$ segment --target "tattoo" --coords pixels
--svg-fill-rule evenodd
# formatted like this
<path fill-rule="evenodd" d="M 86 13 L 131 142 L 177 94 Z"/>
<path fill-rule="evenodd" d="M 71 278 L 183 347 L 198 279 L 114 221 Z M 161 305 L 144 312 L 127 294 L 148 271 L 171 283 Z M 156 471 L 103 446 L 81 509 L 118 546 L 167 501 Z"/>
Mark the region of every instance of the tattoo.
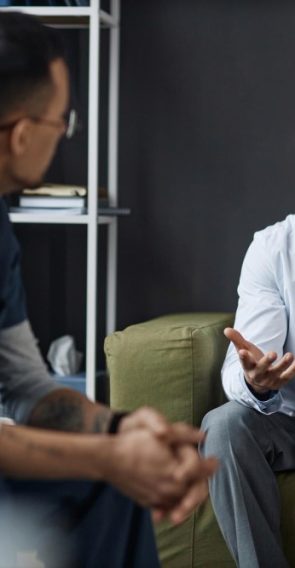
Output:
<path fill-rule="evenodd" d="M 48 400 L 40 401 L 33 413 L 28 425 L 48 429 L 72 432 L 82 432 L 84 429 L 84 417 L 83 406 L 80 400 L 76 400 L 70 396 L 64 395 L 64 394 L 57 397 L 48 398 Z"/>
<path fill-rule="evenodd" d="M 70 390 L 56 391 L 41 399 L 33 411 L 28 422 L 29 426 L 47 429 L 57 430 L 67 432 L 108 433 L 113 414 L 109 407 L 97 403 L 93 403 L 84 396 Z"/>
<path fill-rule="evenodd" d="M 93 432 L 100 433 L 106 433 L 109 431 L 109 427 L 112 419 L 113 413 L 109 408 L 105 407 L 101 407 L 98 411 L 94 419 L 93 426 Z"/>

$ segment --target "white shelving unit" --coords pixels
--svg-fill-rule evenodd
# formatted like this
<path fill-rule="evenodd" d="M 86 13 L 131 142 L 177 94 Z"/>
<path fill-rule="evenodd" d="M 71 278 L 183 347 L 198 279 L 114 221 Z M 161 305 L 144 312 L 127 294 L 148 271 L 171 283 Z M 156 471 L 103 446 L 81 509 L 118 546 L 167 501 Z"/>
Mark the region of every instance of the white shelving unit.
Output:
<path fill-rule="evenodd" d="M 24 213 L 10 213 L 12 222 L 30 223 L 86 224 L 87 228 L 87 283 L 86 344 L 86 391 L 89 398 L 95 399 L 95 383 L 97 370 L 96 357 L 97 331 L 97 282 L 98 228 L 99 224 L 106 224 L 108 233 L 107 240 L 107 261 L 106 288 L 107 292 L 106 319 L 106 334 L 111 333 L 115 328 L 116 316 L 116 281 L 117 251 L 117 215 L 98 215 L 99 159 L 99 97 L 100 93 L 99 76 L 100 50 L 100 34 L 101 26 L 109 28 L 109 90 L 108 113 L 108 192 L 110 207 L 117 207 L 118 201 L 117 174 L 119 66 L 119 40 L 120 0 L 110 0 L 110 13 L 100 9 L 100 0 L 90 0 L 90 7 L 40 7 L 0 8 L 4 10 L 17 10 L 40 17 L 44 23 L 58 27 L 89 27 L 89 32 L 88 143 L 88 214 L 57 216 L 44 213 L 39 215 Z"/>

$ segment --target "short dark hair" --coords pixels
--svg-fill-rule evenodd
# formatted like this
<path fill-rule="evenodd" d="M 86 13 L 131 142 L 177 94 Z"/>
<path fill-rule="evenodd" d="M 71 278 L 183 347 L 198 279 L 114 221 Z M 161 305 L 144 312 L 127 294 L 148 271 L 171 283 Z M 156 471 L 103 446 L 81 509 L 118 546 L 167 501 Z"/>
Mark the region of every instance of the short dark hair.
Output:
<path fill-rule="evenodd" d="M 0 11 L 0 120 L 9 113 L 27 104 L 34 95 L 45 86 L 49 86 L 51 81 L 50 70 L 50 63 L 56 59 L 65 57 L 64 45 L 60 34 L 55 29 L 41 24 L 37 18 L 20 12 L 10 12 Z"/>

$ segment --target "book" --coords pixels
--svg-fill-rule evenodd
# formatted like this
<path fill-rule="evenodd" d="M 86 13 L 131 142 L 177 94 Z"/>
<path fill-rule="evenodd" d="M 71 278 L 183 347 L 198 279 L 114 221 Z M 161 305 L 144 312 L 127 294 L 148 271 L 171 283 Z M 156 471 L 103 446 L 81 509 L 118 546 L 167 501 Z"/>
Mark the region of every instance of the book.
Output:
<path fill-rule="evenodd" d="M 59 184 L 50 184 L 48 183 L 36 189 L 23 189 L 21 195 L 43 196 L 62 197 L 67 197 L 76 196 L 85 197 L 87 193 L 86 187 L 82 186 L 71 185 Z"/>
<path fill-rule="evenodd" d="M 42 195 L 21 195 L 19 199 L 19 207 L 22 208 L 60 208 L 80 208 L 80 209 L 85 207 L 85 198 L 77 196 L 65 197 L 52 196 Z"/>
<path fill-rule="evenodd" d="M 10 198 L 9 202 L 11 207 L 18 207 L 20 211 L 25 208 L 30 209 L 36 208 L 37 209 L 55 208 L 59 209 L 64 208 L 85 208 L 87 204 L 87 189 L 83 186 L 47 183 L 35 189 L 29 189 L 27 188 L 13 198 Z M 110 207 L 107 191 L 105 187 L 100 187 L 98 194 L 98 204 L 99 210 L 109 209 Z"/>
<path fill-rule="evenodd" d="M 41 208 L 43 207 L 10 207 L 9 210 L 10 213 L 36 215 L 36 218 L 38 215 L 61 216 L 69 216 L 73 215 L 78 216 L 78 215 L 87 214 L 87 209 L 78 207 L 74 208 L 66 207 L 68 208 L 62 208 L 52 207 L 54 208 L 47 207 Z"/>

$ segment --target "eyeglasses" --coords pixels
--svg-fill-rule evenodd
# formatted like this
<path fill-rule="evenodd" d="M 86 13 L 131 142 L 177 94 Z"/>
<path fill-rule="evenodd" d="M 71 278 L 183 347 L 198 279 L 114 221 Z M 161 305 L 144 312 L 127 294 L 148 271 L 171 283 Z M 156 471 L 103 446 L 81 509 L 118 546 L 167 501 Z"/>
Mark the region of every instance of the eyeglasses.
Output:
<path fill-rule="evenodd" d="M 34 116 L 22 117 L 12 122 L 0 125 L 0 131 L 7 130 L 12 128 L 21 120 L 27 118 L 32 121 L 37 123 L 41 123 L 58 129 L 63 128 L 65 129 L 65 135 L 67 139 L 71 139 L 77 131 L 81 130 L 81 124 L 79 120 L 77 112 L 75 109 L 71 109 L 64 117 L 59 120 L 52 120 L 41 117 Z"/>

